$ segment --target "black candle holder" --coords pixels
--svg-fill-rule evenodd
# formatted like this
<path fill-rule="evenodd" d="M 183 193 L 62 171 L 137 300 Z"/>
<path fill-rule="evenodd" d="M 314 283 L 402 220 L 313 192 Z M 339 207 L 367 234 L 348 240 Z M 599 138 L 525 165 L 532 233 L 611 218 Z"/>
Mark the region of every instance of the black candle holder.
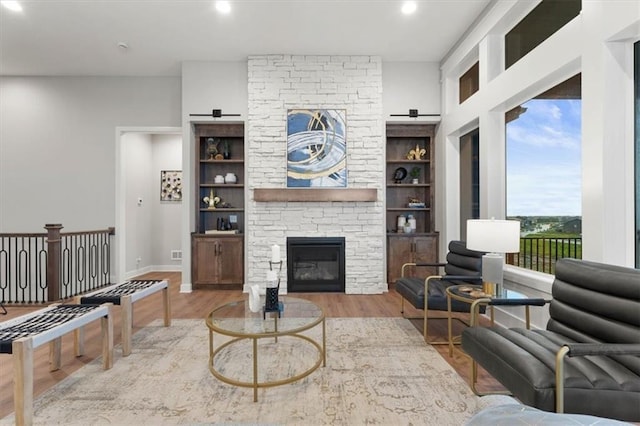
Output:
<path fill-rule="evenodd" d="M 277 285 L 274 287 L 269 287 L 267 284 L 266 290 L 265 305 L 263 311 L 263 318 L 265 318 L 267 312 L 278 312 L 278 317 L 280 317 L 283 309 L 283 304 L 279 300 L 280 272 L 281 271 L 283 262 L 281 261 L 277 262 L 269 261 L 270 269 L 272 272 L 275 264 L 279 265 L 278 272 Z"/>

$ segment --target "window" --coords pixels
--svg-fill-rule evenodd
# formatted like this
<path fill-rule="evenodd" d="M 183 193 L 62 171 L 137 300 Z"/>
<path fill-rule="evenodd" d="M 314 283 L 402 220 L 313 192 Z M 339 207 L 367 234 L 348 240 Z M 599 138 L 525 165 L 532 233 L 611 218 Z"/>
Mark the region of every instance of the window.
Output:
<path fill-rule="evenodd" d="M 466 223 L 467 219 L 476 219 L 480 217 L 479 204 L 479 128 L 474 130 L 460 137 L 460 186 L 459 190 L 460 196 L 460 222 L 462 239 L 466 241 Z"/>
<path fill-rule="evenodd" d="M 556 259 L 564 257 L 582 258 L 581 225 L 581 78 L 579 74 L 506 113 L 506 193 L 507 217 L 521 220 L 521 251 L 509 262 L 519 266 L 553 274 Z"/>
<path fill-rule="evenodd" d="M 581 10 L 581 0 L 544 0 L 537 6 L 505 36 L 505 68 L 508 68 L 548 38 L 567 23 L 577 16 Z"/>
<path fill-rule="evenodd" d="M 473 66 L 462 75 L 459 80 L 459 103 L 462 103 L 468 98 L 479 90 L 479 62 L 476 62 Z"/>

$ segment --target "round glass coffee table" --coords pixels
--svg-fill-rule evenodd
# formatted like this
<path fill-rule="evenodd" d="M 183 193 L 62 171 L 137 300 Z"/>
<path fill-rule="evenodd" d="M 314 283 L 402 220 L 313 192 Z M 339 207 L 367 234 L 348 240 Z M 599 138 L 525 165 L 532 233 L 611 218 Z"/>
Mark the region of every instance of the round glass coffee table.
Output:
<path fill-rule="evenodd" d="M 216 308 L 206 317 L 206 324 L 209 329 L 209 368 L 212 374 L 221 381 L 236 386 L 254 388 L 254 402 L 257 401 L 258 389 L 288 384 L 306 377 L 321 366 L 326 366 L 326 329 L 324 312 L 319 306 L 307 300 L 284 296 L 280 296 L 280 311 L 264 313 L 261 309 L 258 313 L 250 311 L 248 299 L 229 303 Z M 259 379 L 259 354 L 263 351 L 276 350 L 279 337 L 290 336 L 289 344 L 310 344 L 316 354 L 317 358 L 310 367 L 303 367 L 302 371 L 286 369 L 286 377 L 274 379 Z M 230 377 L 223 371 L 224 362 L 233 361 L 226 358 L 216 359 L 222 352 L 249 340 L 252 344 L 251 352 L 252 362 L 252 381 Z M 321 324 L 321 341 L 307 334 L 301 334 Z M 231 337 L 217 347 L 214 346 L 214 333 Z M 273 339 L 273 344 L 260 344 L 260 339 Z"/>

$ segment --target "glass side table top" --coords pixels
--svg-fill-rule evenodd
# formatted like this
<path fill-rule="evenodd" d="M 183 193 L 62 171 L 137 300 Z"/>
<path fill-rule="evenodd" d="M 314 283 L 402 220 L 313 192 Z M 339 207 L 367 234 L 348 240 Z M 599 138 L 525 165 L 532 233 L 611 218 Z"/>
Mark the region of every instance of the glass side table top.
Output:
<path fill-rule="evenodd" d="M 446 292 L 450 294 L 455 299 L 463 301 L 467 301 L 470 303 L 477 299 L 488 298 L 492 299 L 523 300 L 529 299 L 529 297 L 521 293 L 502 287 L 494 294 L 484 293 L 482 286 L 468 285 L 455 285 L 447 288 Z"/>
<path fill-rule="evenodd" d="M 307 330 L 322 322 L 325 317 L 323 310 L 316 304 L 307 300 L 284 296 L 280 296 L 278 300 L 282 303 L 283 309 L 278 318 L 278 312 L 267 313 L 267 318 L 263 319 L 263 311 L 254 312 L 250 311 L 248 298 L 235 302 L 228 303 L 214 309 L 206 318 L 207 326 L 212 330 L 222 334 L 233 336 L 263 336 L 275 334 L 279 335 Z M 272 319 L 277 316 L 277 320 Z"/>

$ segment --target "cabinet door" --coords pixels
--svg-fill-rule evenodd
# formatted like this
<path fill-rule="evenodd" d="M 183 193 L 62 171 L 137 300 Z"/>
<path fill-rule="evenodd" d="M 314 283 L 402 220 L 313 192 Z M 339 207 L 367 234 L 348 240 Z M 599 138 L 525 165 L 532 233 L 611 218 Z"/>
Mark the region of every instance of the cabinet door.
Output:
<path fill-rule="evenodd" d="M 417 263 L 436 263 L 438 258 L 438 237 L 435 235 L 430 235 L 426 236 L 417 236 L 413 238 L 413 249 L 415 261 Z M 417 270 L 417 276 L 423 277 L 427 277 L 431 275 L 437 275 L 442 272 L 436 267 L 422 267 Z"/>
<path fill-rule="evenodd" d="M 219 267 L 218 274 L 218 284 L 242 284 L 243 280 L 243 246 L 242 239 L 236 238 L 221 238 L 218 242 L 218 249 L 217 254 Z"/>
<path fill-rule="evenodd" d="M 388 283 L 395 283 L 395 281 L 401 277 L 401 271 L 403 263 L 414 262 L 412 247 L 412 238 L 403 236 L 388 236 L 388 263 L 387 267 L 388 273 Z"/>
<path fill-rule="evenodd" d="M 218 239 L 210 238 L 200 238 L 194 237 L 192 245 L 192 278 L 193 284 L 213 284 L 217 283 L 217 272 L 219 268 L 218 263 L 219 260 L 217 255 Z"/>

